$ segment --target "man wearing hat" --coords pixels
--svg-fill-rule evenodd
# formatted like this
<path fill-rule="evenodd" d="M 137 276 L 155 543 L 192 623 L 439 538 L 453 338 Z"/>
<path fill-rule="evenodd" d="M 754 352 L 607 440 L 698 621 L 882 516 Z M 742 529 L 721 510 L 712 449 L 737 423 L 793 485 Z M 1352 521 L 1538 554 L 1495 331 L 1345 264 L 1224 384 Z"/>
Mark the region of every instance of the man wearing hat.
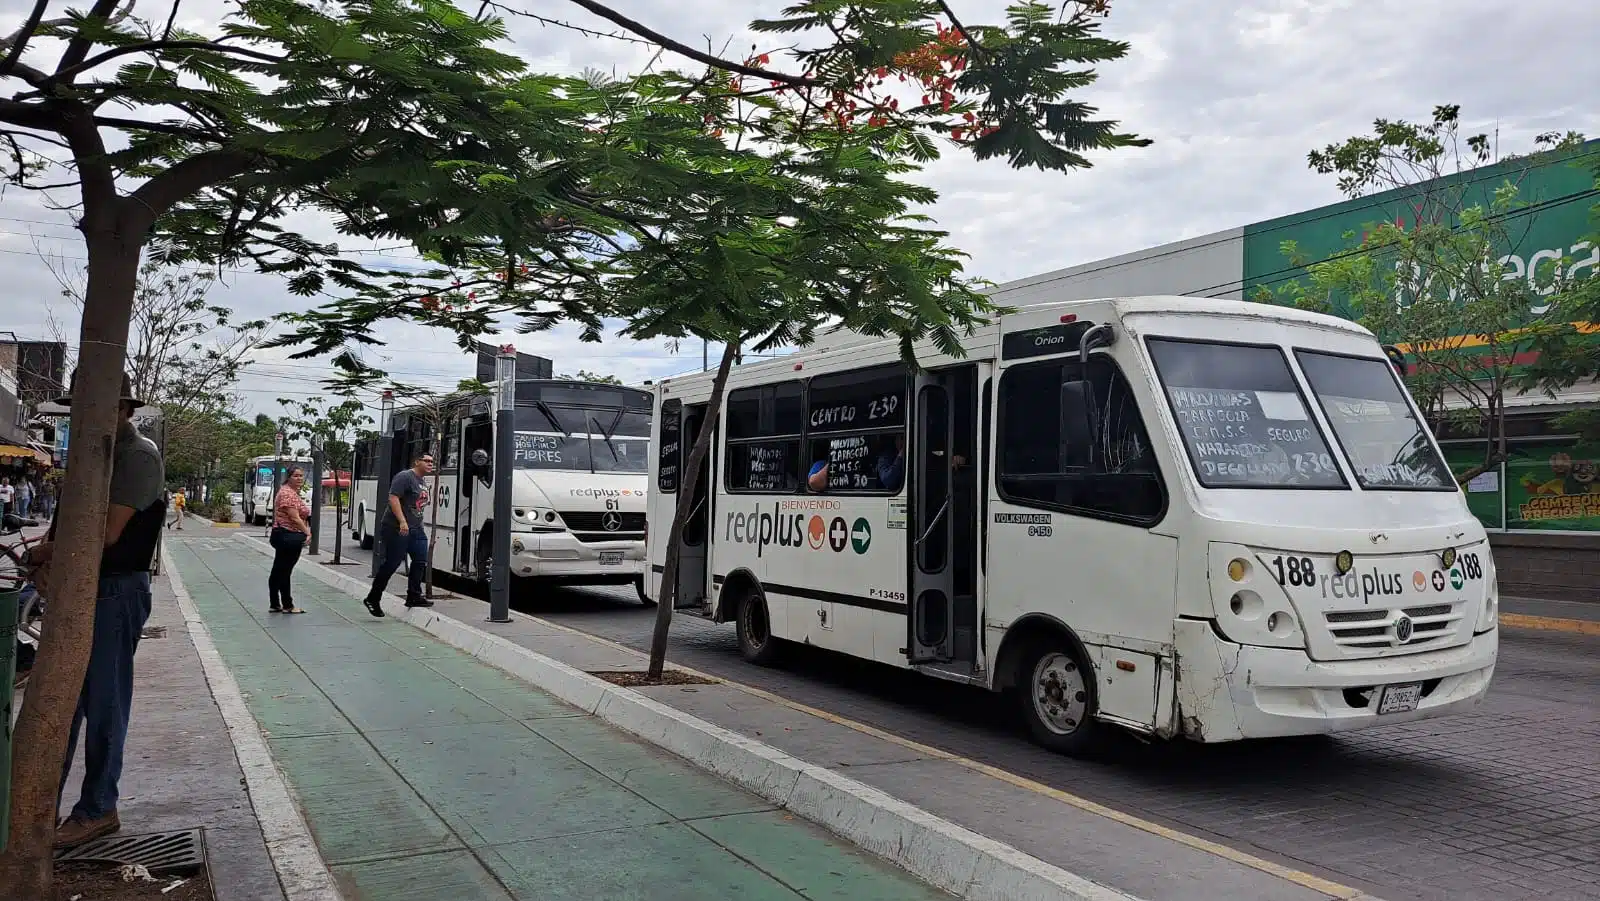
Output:
<path fill-rule="evenodd" d="M 113 450 L 109 500 L 94 619 L 92 650 L 73 724 L 61 781 L 63 793 L 81 729 L 84 733 L 85 763 L 81 797 L 56 832 L 57 848 L 77 846 L 121 829 L 117 811 L 118 791 L 133 694 L 133 658 L 151 607 L 150 569 L 165 518 L 164 463 L 156 445 L 138 432 L 131 417 L 142 404 L 133 394 L 130 379 L 123 375 L 119 421 Z M 30 554 L 32 561 L 47 564 L 53 553 L 57 516 L 46 539 Z M 57 402 L 70 406 L 70 396 Z"/>

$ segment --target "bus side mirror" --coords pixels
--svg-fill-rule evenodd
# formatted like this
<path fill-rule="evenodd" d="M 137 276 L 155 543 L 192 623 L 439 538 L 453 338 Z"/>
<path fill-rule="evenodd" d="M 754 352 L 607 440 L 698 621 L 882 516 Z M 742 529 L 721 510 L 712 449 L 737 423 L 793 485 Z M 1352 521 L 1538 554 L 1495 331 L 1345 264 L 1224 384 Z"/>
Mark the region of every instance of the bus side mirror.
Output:
<path fill-rule="evenodd" d="M 1060 440 L 1064 447 L 1076 451 L 1080 448 L 1085 454 L 1096 442 L 1095 416 L 1095 403 L 1091 384 L 1084 380 L 1069 380 L 1062 383 L 1060 389 Z M 1072 453 L 1070 457 L 1078 457 L 1079 453 Z"/>
<path fill-rule="evenodd" d="M 485 467 L 489 464 L 490 458 L 486 450 L 479 448 L 471 452 L 470 459 L 471 463 L 476 467 L 481 468 Z"/>

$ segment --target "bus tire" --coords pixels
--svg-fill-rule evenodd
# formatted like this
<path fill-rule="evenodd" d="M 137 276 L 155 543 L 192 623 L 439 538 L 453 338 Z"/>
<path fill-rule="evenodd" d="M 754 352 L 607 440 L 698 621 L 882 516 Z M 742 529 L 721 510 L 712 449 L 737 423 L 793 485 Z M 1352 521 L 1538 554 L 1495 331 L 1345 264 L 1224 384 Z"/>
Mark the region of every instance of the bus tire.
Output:
<path fill-rule="evenodd" d="M 372 550 L 374 543 L 374 537 L 366 532 L 365 523 L 365 512 L 362 507 L 358 521 L 358 539 L 361 549 L 366 550 Z"/>
<path fill-rule="evenodd" d="M 657 606 L 657 601 L 647 595 L 645 585 L 645 577 L 641 575 L 634 580 L 634 585 L 640 602 L 643 607 L 652 608 Z"/>
<path fill-rule="evenodd" d="M 781 640 L 772 634 L 769 609 L 762 592 L 750 588 L 741 601 L 735 619 L 740 652 L 746 660 L 757 665 L 768 666 L 775 664 L 779 656 Z"/>
<path fill-rule="evenodd" d="M 1108 727 L 1097 720 L 1096 680 L 1093 668 L 1083 658 L 1081 652 L 1070 643 L 1056 636 L 1042 636 L 1019 655 L 1014 694 L 1033 742 L 1050 751 L 1076 757 L 1092 757 L 1102 749 Z"/>

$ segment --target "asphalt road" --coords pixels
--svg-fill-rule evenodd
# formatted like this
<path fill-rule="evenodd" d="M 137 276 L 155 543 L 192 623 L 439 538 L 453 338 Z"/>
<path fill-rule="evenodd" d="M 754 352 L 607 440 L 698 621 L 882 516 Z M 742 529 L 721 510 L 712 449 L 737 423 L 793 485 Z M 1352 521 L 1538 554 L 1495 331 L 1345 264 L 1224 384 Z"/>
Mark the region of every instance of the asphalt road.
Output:
<path fill-rule="evenodd" d="M 1335 879 L 1373 886 L 1386 900 L 1498 901 L 1600 898 L 1600 636 L 1504 629 L 1500 661 L 1488 702 L 1474 714 L 1322 739 L 1198 746 L 1181 743 L 1134 748 L 1113 762 L 1092 763 L 1052 755 L 1032 746 L 991 694 L 815 650 L 801 649 L 780 669 L 754 668 L 739 657 L 733 629 L 682 616 L 674 622 L 669 659 L 1001 768 L 1119 809 Z M 636 648 L 646 648 L 654 612 L 640 607 L 629 588 L 555 588 L 523 593 L 518 609 Z M 369 557 L 346 542 L 347 555 L 366 564 Z"/>

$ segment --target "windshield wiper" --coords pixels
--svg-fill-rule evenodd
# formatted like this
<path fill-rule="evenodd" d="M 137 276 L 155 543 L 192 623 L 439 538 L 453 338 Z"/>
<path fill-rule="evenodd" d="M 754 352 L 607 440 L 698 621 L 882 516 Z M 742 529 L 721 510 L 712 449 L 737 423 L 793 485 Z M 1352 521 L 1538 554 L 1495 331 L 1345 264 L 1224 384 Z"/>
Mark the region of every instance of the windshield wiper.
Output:
<path fill-rule="evenodd" d="M 620 456 L 612 440 L 612 432 L 621 416 L 621 412 L 619 410 L 617 420 L 613 420 L 611 427 L 601 431 L 602 438 L 612 454 L 614 463 L 620 460 Z M 599 426 L 592 414 L 588 418 L 590 425 L 595 426 Z"/>
<path fill-rule="evenodd" d="M 564 438 L 571 438 L 571 433 L 563 427 L 553 411 L 546 402 L 541 400 L 535 402 L 536 408 L 540 410 L 557 430 L 561 432 Z"/>

